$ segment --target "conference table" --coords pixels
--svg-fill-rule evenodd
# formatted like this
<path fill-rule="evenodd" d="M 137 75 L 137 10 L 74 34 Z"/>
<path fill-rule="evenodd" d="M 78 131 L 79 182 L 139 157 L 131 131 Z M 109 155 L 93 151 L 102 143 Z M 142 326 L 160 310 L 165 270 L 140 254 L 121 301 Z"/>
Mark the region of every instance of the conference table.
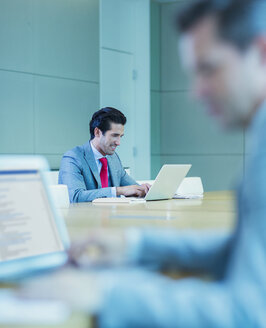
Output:
<path fill-rule="evenodd" d="M 116 203 L 102 204 L 85 203 L 73 204 L 67 209 L 63 209 L 62 213 L 65 218 L 71 239 L 75 239 L 86 233 L 91 229 L 100 227 L 107 228 L 116 228 L 125 229 L 129 227 L 134 227 L 141 228 L 145 227 L 177 229 L 230 229 L 234 226 L 235 214 L 235 204 L 233 192 L 227 191 L 220 192 L 206 192 L 203 199 L 176 199 L 155 201 L 151 201 L 143 203 L 123 204 Z"/>
<path fill-rule="evenodd" d="M 186 229 L 199 230 L 207 229 L 232 230 L 235 224 L 236 213 L 234 192 L 229 191 L 221 191 L 217 192 L 209 192 L 205 193 L 203 199 L 178 199 L 144 202 L 145 203 L 122 204 L 117 203 L 105 204 L 82 203 L 76 204 L 71 204 L 69 208 L 59 209 L 66 222 L 71 241 L 75 240 L 79 240 L 95 229 L 103 228 L 126 229 L 131 227 L 140 228 L 152 227 L 158 229 L 173 229 L 182 230 Z M 32 327 L 36 328 L 41 327 L 71 327 L 80 328 L 93 326 L 88 315 L 79 311 L 73 310 L 73 312 L 66 321 L 56 325 L 43 324 L 39 326 L 35 323 Z M 0 328 L 30 327 L 30 324 L 0 324 Z M 2 288 L 7 286 L 0 286 Z"/>

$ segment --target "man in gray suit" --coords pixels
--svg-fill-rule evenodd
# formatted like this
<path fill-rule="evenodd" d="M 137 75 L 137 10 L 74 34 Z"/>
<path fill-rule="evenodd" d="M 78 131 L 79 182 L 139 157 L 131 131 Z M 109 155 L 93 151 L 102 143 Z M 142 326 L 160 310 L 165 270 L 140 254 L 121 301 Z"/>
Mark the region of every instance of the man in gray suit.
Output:
<path fill-rule="evenodd" d="M 120 144 L 120 140 L 124 134 L 124 126 L 126 123 L 126 118 L 123 113 L 116 109 L 111 107 L 106 107 L 94 113 L 90 122 L 90 128 L 91 140 L 81 146 L 78 146 L 67 152 L 63 156 L 61 163 L 59 175 L 59 184 L 65 184 L 68 186 L 70 202 L 89 202 L 97 198 L 107 197 L 132 196 L 145 196 L 149 188 L 148 184 L 138 185 L 135 180 L 126 173 L 122 165 L 119 157 L 115 151 Z"/>
<path fill-rule="evenodd" d="M 244 178 L 238 189 L 238 211 L 236 228 L 230 234 L 215 232 L 166 232 L 149 229 L 128 231 L 125 235 L 117 233 L 116 244 L 120 243 L 120 257 L 142 265 L 151 264 L 158 268 L 173 268 L 195 272 L 204 272 L 213 276 L 215 280 L 211 282 L 194 279 L 185 279 L 177 281 L 146 272 L 131 275 L 122 279 L 120 276 L 110 284 L 103 298 L 104 304 L 99 313 L 99 326 L 111 328 L 134 327 L 186 327 L 221 327 L 225 328 L 254 327 L 266 327 L 266 0 L 200 0 L 189 2 L 178 18 L 178 26 L 181 31 L 181 52 L 184 63 L 194 78 L 195 93 L 204 101 L 212 115 L 216 116 L 225 127 L 247 128 L 248 146 Z M 97 242 L 105 252 L 104 259 L 117 259 L 119 255 L 117 251 L 114 255 L 108 243 L 115 243 L 108 233 L 102 232 L 97 241 L 95 234 L 76 254 L 73 247 L 73 258 L 79 261 L 89 245 Z"/>

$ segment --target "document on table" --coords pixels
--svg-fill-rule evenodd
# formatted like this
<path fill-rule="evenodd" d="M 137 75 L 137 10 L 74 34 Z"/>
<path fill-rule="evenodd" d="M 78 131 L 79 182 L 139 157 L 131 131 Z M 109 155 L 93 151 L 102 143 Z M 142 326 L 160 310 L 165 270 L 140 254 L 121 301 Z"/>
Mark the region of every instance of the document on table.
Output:
<path fill-rule="evenodd" d="M 203 193 L 201 194 L 175 194 L 173 198 L 176 199 L 202 199 L 203 197 Z"/>
<path fill-rule="evenodd" d="M 147 201 L 143 198 L 129 197 L 107 197 L 103 198 L 98 198 L 92 201 L 93 204 L 126 204 L 143 203 Z"/>

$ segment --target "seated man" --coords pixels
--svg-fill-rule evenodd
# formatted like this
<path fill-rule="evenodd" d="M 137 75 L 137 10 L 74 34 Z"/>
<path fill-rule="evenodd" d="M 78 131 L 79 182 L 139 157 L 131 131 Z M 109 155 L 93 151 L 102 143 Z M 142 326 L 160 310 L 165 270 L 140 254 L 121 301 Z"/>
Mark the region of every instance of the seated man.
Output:
<path fill-rule="evenodd" d="M 90 122 L 90 128 L 91 140 L 81 146 L 78 146 L 67 152 L 63 156 L 61 163 L 59 175 L 59 184 L 65 184 L 68 186 L 70 202 L 88 202 L 97 198 L 108 197 L 116 197 L 121 195 L 128 196 L 136 196 L 141 197 L 146 195 L 149 185 L 138 185 L 135 180 L 126 173 L 116 152 L 116 147 L 120 145 L 120 140 L 124 133 L 124 126 L 126 123 L 126 117 L 118 110 L 114 108 L 108 107 L 100 110 L 94 113 Z"/>

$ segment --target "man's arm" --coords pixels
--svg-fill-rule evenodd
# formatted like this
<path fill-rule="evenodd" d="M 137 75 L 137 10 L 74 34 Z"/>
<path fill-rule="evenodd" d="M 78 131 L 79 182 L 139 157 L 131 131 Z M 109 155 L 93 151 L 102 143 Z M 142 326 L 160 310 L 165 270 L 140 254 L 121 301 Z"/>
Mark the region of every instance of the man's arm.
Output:
<path fill-rule="evenodd" d="M 72 262 L 76 263 L 81 266 L 90 266 L 106 264 L 109 265 L 114 265 L 123 263 L 138 264 L 158 269 L 185 271 L 197 273 L 206 273 L 211 274 L 219 278 L 223 276 L 229 256 L 232 250 L 233 239 L 233 235 L 216 231 L 200 232 L 192 231 L 176 232 L 164 230 L 160 231 L 149 229 L 145 230 L 133 229 L 129 229 L 126 231 L 118 229 L 101 229 L 91 232 L 85 240 L 81 241 L 73 242 L 69 255 Z M 99 249 L 99 253 L 97 258 L 90 258 L 90 252 L 91 248 L 95 250 L 95 247 Z"/>
<path fill-rule="evenodd" d="M 217 282 L 205 282 L 198 279 L 186 279 L 174 280 L 146 271 L 129 270 L 126 272 L 116 272 L 109 280 L 105 279 L 102 284 L 107 287 L 103 292 L 102 303 L 98 311 L 98 327 L 106 328 L 143 327 L 164 328 L 173 327 L 178 328 L 195 327 L 199 328 L 214 327 L 245 327 L 247 321 L 246 316 L 237 315 L 241 309 L 240 305 L 231 295 L 230 289 L 224 284 Z M 254 310 L 251 306 L 247 313 L 252 316 Z"/>
<path fill-rule="evenodd" d="M 144 197 L 147 193 L 150 187 L 148 184 L 139 185 L 132 177 L 128 175 L 123 167 L 120 159 L 117 153 L 115 153 L 116 158 L 118 162 L 119 172 L 120 170 L 120 182 L 119 186 L 116 187 L 116 192 L 117 196 L 121 196 L 121 195 L 125 196 L 129 196 Z"/>
<path fill-rule="evenodd" d="M 108 197 L 112 197 L 112 191 L 111 187 L 106 188 L 96 189 L 87 190 L 81 168 L 78 162 L 74 156 L 68 156 L 64 155 L 62 159 L 59 174 L 59 184 L 66 184 L 68 187 L 70 201 L 71 203 L 76 202 L 89 202 L 97 198 Z"/>
<path fill-rule="evenodd" d="M 153 230 L 133 231 L 129 232 L 127 238 L 129 242 L 128 249 L 128 253 L 132 260 L 141 264 L 155 265 L 160 268 L 184 270 L 185 271 L 192 271 L 207 272 L 219 276 L 223 275 L 225 267 L 232 249 L 233 237 L 230 233 L 215 231 L 206 231 L 202 232 L 194 231 L 175 232 L 171 231 L 159 231 Z"/>
<path fill-rule="evenodd" d="M 120 173 L 120 186 L 138 185 L 138 184 L 132 177 L 128 175 L 123 167 L 120 159 L 117 153 L 115 153 L 118 162 Z"/>
<path fill-rule="evenodd" d="M 128 175 L 124 169 L 122 167 L 123 172 L 122 170 L 121 182 L 120 180 L 120 186 L 138 185 L 138 184 L 132 177 Z"/>

